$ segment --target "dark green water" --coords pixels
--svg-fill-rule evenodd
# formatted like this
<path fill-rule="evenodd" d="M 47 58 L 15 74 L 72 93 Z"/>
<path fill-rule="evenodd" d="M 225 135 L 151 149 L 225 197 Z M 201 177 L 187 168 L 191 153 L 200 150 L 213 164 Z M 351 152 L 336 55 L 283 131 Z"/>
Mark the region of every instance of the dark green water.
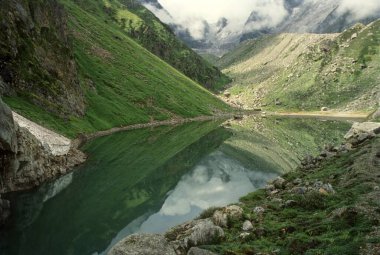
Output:
<path fill-rule="evenodd" d="M 110 246 L 127 235 L 138 232 L 162 232 L 175 225 L 195 217 L 203 210 L 211 206 L 220 206 L 235 202 L 242 196 L 265 185 L 266 181 L 275 177 L 297 163 L 297 159 L 313 150 L 317 151 L 318 147 L 327 141 L 336 141 L 350 128 L 348 123 L 331 121 L 323 122 L 312 120 L 271 120 L 262 120 L 262 125 L 268 127 L 265 131 L 252 127 L 249 121 L 239 126 L 227 129 L 220 126 L 220 122 L 193 123 L 177 127 L 163 127 L 125 132 L 97 139 L 87 144 L 83 149 L 89 156 L 89 160 L 73 173 L 33 191 L 10 195 L 14 201 L 13 220 L 1 237 L 1 254 L 12 255 L 49 255 L 72 254 L 79 255 L 104 254 Z M 289 143 L 289 139 L 295 144 Z"/>

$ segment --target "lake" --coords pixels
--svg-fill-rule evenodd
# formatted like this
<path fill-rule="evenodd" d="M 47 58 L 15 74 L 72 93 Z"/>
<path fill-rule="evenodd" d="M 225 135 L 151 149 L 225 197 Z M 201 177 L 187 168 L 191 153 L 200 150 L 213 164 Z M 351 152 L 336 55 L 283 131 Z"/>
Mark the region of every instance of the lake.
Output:
<path fill-rule="evenodd" d="M 265 186 L 266 182 L 296 167 L 304 156 L 318 153 L 325 144 L 339 144 L 352 124 L 346 121 L 303 119 L 249 117 L 242 120 L 224 122 L 220 121 L 196 122 L 179 126 L 169 126 L 123 132 L 89 141 L 82 149 L 89 155 L 88 161 L 73 172 L 57 180 L 32 191 L 9 194 L 9 198 L 14 201 L 12 221 L 1 237 L 1 254 L 10 255 L 58 255 L 63 254 L 82 255 L 105 254 L 112 245 L 128 235 L 139 232 L 150 233 L 161 233 L 173 226 L 196 217 L 204 210 L 213 206 L 221 206 L 238 202 L 240 197 Z"/>

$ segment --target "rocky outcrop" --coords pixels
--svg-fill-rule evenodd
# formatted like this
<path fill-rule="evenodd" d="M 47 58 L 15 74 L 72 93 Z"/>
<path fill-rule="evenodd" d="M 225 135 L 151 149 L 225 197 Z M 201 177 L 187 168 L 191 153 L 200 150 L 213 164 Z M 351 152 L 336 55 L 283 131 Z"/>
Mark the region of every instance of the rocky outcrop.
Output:
<path fill-rule="evenodd" d="M 0 99 L 0 194 L 12 191 L 16 191 L 34 188 L 47 181 L 65 174 L 75 166 L 83 162 L 86 158 L 84 154 L 75 148 L 71 147 L 64 153 L 53 153 L 49 146 L 46 145 L 41 137 L 37 137 L 26 128 L 22 127 L 15 123 L 11 111 Z M 9 201 L 0 198 L 0 225 L 9 215 Z M 54 143 L 55 140 L 48 136 Z"/>
<path fill-rule="evenodd" d="M 345 138 L 346 140 L 351 139 L 361 134 L 375 135 L 380 133 L 380 123 L 376 122 L 364 122 L 362 123 L 354 123 L 354 124 L 350 130 L 345 136 Z"/>
<path fill-rule="evenodd" d="M 191 248 L 187 254 L 188 255 L 215 255 L 217 254 L 210 251 L 198 248 L 199 247 L 194 247 L 192 248 Z"/>
<path fill-rule="evenodd" d="M 229 221 L 238 219 L 242 218 L 243 214 L 243 209 L 238 206 L 234 205 L 232 205 L 215 211 L 212 217 L 212 220 L 214 224 L 223 228 L 224 227 L 228 227 Z"/>
<path fill-rule="evenodd" d="M 191 221 L 175 227 L 169 230 L 164 236 L 169 240 L 176 250 L 177 254 L 185 254 L 192 247 L 208 244 L 218 243 L 224 236 L 224 232 L 222 228 L 214 224 L 211 219 L 203 219 Z"/>
<path fill-rule="evenodd" d="M 17 149 L 17 141 L 16 132 L 12 116 L 11 110 L 4 104 L 0 97 L 0 176 L 7 172 L 8 168 L 7 167 L 8 162 L 10 162 L 10 158 L 16 153 Z M 0 226 L 9 217 L 10 211 L 10 206 L 9 201 L 2 199 L 0 194 Z M 1 186 L 4 186 L 2 179 L 0 179 Z"/>
<path fill-rule="evenodd" d="M 210 255 L 214 254 L 200 249 L 191 249 L 194 247 L 209 244 L 214 244 L 220 242 L 224 236 L 224 232 L 222 228 L 214 224 L 210 218 L 204 219 L 190 221 L 171 229 L 163 235 L 141 234 L 132 235 L 122 240 L 111 249 L 108 255 L 157 255 L 166 254 L 168 255 L 175 254 L 179 255 L 194 254 Z"/>
<path fill-rule="evenodd" d="M 112 248 L 108 254 L 109 255 L 163 255 L 161 254 L 170 255 L 176 255 L 174 249 L 168 242 L 163 235 L 155 234 L 135 234 L 128 237 L 121 241 Z"/>
<path fill-rule="evenodd" d="M 13 120 L 12 113 L 9 107 L 2 102 L 1 97 L 0 99 L 0 150 L 4 152 L 15 152 L 17 148 L 16 139 L 16 134 Z"/>
<path fill-rule="evenodd" d="M 83 93 L 79 83 L 75 62 L 67 25 L 66 14 L 63 7 L 55 0 L 30 1 L 14 0 L 0 1 L 0 94 L 15 95 L 25 98 L 29 101 L 65 118 L 71 115 L 83 116 L 85 107 Z"/>
<path fill-rule="evenodd" d="M 3 162 L 2 185 L 0 193 L 30 189 L 38 186 L 47 181 L 63 175 L 69 172 L 74 167 L 83 162 L 86 158 L 84 154 L 75 148 L 71 148 L 68 154 L 56 156 L 44 147 L 40 140 L 39 140 L 25 128 L 22 128 L 15 125 L 15 128 L 17 136 L 17 152 L 8 154 L 8 158 Z"/>

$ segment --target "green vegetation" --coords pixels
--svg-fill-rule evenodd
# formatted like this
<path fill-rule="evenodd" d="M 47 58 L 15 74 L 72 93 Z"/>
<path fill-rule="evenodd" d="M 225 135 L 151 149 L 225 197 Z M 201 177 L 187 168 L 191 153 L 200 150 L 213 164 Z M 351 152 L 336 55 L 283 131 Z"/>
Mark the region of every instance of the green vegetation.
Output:
<path fill-rule="evenodd" d="M 247 238 L 240 237 L 242 222 L 238 221 L 232 223 L 226 231 L 226 238 L 221 245 L 215 245 L 204 247 L 222 254 L 278 254 L 282 255 L 301 254 L 345 255 L 350 254 L 377 254 L 380 240 L 379 225 L 380 220 L 379 207 L 379 167 L 380 139 L 376 138 L 350 152 L 328 160 L 318 167 L 311 170 L 298 169 L 285 175 L 284 179 L 291 184 L 277 194 L 271 196 L 264 190 L 260 190 L 240 199 L 245 213 L 244 218 L 253 222 L 254 229 Z M 317 180 L 326 183 L 331 183 L 336 192 L 327 194 L 316 191 L 309 191 L 303 195 L 292 191 L 293 183 L 297 178 L 302 180 L 303 185 L 309 182 L 312 186 Z M 265 212 L 261 214 L 254 213 L 252 209 L 258 206 L 265 208 Z M 288 207 L 280 204 L 280 201 L 293 201 Z"/>
<path fill-rule="evenodd" d="M 199 55 L 205 59 L 205 60 L 214 65 L 217 65 L 220 58 L 220 57 L 217 56 L 213 54 L 209 53 L 199 53 Z"/>
<path fill-rule="evenodd" d="M 74 136 L 80 132 L 90 132 L 107 129 L 117 126 L 181 117 L 192 117 L 202 115 L 210 115 L 218 111 L 228 111 L 229 107 L 215 97 L 209 92 L 146 50 L 129 38 L 121 28 L 112 19 L 106 11 L 103 1 L 83 1 L 61 0 L 69 16 L 69 27 L 73 35 L 74 54 L 78 69 L 80 84 L 86 99 L 86 111 L 83 117 L 72 115 L 62 118 L 32 104 L 28 98 L 21 95 L 4 98 L 4 101 L 20 114 L 70 137 Z"/>
<path fill-rule="evenodd" d="M 233 51 L 225 55 L 217 62 L 226 74 L 232 77 L 234 81 L 230 90 L 233 99 L 250 107 L 259 107 L 263 106 L 271 110 L 290 110 L 294 111 L 307 110 L 318 110 L 325 106 L 331 109 L 355 111 L 371 111 L 377 108 L 380 74 L 380 20 L 367 26 L 357 25 L 339 35 L 288 34 L 272 35 L 245 42 Z"/>
<path fill-rule="evenodd" d="M 195 81 L 198 82 L 208 89 L 215 91 L 223 89 L 226 84 L 231 80 L 226 76 L 217 68 L 210 64 L 179 40 L 167 25 L 163 24 L 156 16 L 135 0 L 103 0 L 105 10 L 116 23 L 132 38 L 151 52 L 158 56 L 171 65 Z M 87 4 L 83 3 L 83 9 Z"/>

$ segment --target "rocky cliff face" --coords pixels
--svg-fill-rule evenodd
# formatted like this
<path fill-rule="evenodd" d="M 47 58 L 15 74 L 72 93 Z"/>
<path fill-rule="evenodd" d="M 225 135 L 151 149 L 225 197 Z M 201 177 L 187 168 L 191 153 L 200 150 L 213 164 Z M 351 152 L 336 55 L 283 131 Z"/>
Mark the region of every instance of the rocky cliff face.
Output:
<path fill-rule="evenodd" d="M 0 194 L 3 193 L 33 188 L 48 180 L 50 180 L 66 173 L 75 166 L 83 162 L 85 158 L 83 153 L 73 148 L 66 155 L 55 156 L 31 133 L 25 128 L 20 127 L 14 122 L 11 110 L 0 100 Z M 5 221 L 9 214 L 9 202 L 0 198 L 0 224 Z"/>
<path fill-rule="evenodd" d="M 40 1 L 10 0 L 0 2 L 0 94 L 23 97 L 36 104 L 46 108 L 50 111 L 62 116 L 74 115 L 79 116 L 84 114 L 84 103 L 83 94 L 80 88 L 66 23 L 66 15 L 62 6 L 55 1 Z"/>

